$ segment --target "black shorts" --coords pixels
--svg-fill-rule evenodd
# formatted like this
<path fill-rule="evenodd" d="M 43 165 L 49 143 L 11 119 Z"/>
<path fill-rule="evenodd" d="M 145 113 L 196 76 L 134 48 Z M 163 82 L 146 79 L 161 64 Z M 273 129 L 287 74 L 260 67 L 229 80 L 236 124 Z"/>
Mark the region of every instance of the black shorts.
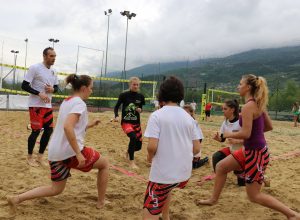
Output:
<path fill-rule="evenodd" d="M 205 113 L 206 116 L 209 117 L 210 117 L 210 113 L 211 111 L 210 110 L 206 110 Z"/>

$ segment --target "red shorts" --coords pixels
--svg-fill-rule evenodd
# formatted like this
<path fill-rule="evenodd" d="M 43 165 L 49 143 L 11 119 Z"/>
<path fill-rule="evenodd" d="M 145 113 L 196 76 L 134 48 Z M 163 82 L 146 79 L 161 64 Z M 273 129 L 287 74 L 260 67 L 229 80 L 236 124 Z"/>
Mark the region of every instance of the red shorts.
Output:
<path fill-rule="evenodd" d="M 85 162 L 85 166 L 81 168 L 78 168 L 78 161 L 76 157 L 77 156 L 74 156 L 65 160 L 61 161 L 49 161 L 51 172 L 51 180 L 54 181 L 61 181 L 71 176 L 70 173 L 71 168 L 73 168 L 84 172 L 88 172 L 92 169 L 94 164 L 100 157 L 100 153 L 93 149 L 89 147 L 84 147 L 82 151 L 81 152 L 86 160 Z"/>
<path fill-rule="evenodd" d="M 187 184 L 189 180 L 180 183 L 170 184 L 164 184 L 156 183 L 149 181 L 148 184 L 145 195 L 144 204 L 143 208 L 147 208 L 151 215 L 157 215 L 161 213 L 164 205 L 170 192 L 175 188 L 180 188 L 180 189 L 184 188 Z"/>
<path fill-rule="evenodd" d="M 245 160 L 244 149 L 242 146 L 241 148 L 231 153 L 232 155 L 237 161 L 240 165 L 243 171 L 245 168 Z"/>
<path fill-rule="evenodd" d="M 124 132 L 127 134 L 131 132 L 135 132 L 136 136 L 139 141 L 142 141 L 142 132 L 140 124 L 134 124 L 126 123 L 122 123 L 121 125 Z"/>
<path fill-rule="evenodd" d="M 225 156 L 229 156 L 231 153 L 230 148 L 228 147 L 224 147 L 226 148 L 222 148 L 221 150 L 218 150 L 223 153 L 224 153 Z"/>
<path fill-rule="evenodd" d="M 254 182 L 255 181 L 261 184 L 263 182 L 264 178 L 264 174 L 266 169 L 269 162 L 269 156 L 268 149 L 265 145 L 265 147 L 259 150 L 255 149 L 247 150 L 245 150 L 245 177 L 246 183 L 250 184 Z"/>
<path fill-rule="evenodd" d="M 34 130 L 41 130 L 42 128 L 49 127 L 53 127 L 53 115 L 52 108 L 34 107 L 29 107 L 30 119 L 31 129 Z"/>

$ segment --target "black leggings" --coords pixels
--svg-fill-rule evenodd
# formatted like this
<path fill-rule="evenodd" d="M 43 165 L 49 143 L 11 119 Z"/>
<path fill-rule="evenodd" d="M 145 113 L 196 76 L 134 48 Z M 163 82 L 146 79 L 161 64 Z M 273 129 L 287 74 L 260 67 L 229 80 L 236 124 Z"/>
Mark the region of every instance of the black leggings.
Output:
<path fill-rule="evenodd" d="M 39 153 L 42 154 L 43 154 L 48 144 L 50 138 L 53 131 L 53 128 L 51 127 L 45 127 L 40 142 L 40 146 Z M 36 142 L 36 140 L 40 133 L 40 130 L 32 130 L 32 131 L 28 139 L 28 154 L 31 155 L 33 154 L 33 150 Z"/>
<path fill-rule="evenodd" d="M 128 150 L 129 158 L 130 160 L 134 160 L 134 152 L 137 151 L 141 150 L 142 146 L 142 141 L 140 141 L 137 137 L 135 132 L 131 132 L 126 135 L 130 138 L 130 140 L 128 146 Z"/>
<path fill-rule="evenodd" d="M 214 153 L 212 157 L 212 160 L 214 172 L 217 170 L 215 170 L 216 168 L 217 163 L 225 158 L 226 158 L 226 156 L 223 152 L 219 151 L 218 151 Z"/>

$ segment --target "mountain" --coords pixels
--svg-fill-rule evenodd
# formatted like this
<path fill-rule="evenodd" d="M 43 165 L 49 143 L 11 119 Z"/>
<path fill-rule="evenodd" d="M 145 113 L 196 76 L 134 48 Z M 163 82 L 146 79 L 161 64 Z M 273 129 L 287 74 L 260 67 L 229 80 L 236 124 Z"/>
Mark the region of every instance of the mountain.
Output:
<path fill-rule="evenodd" d="M 206 83 L 211 87 L 229 90 L 234 90 L 240 79 L 240 77 L 246 73 L 253 73 L 267 78 L 271 90 L 274 89 L 277 82 L 284 82 L 289 79 L 300 83 L 300 46 L 291 46 L 289 47 L 261 49 L 256 49 L 232 55 L 222 58 L 199 59 L 190 62 L 184 61 L 155 64 L 148 64 L 132 69 L 127 72 L 127 77 L 135 75 L 147 80 L 162 80 L 164 76 L 175 75 L 181 78 L 187 87 L 197 87 Z"/>

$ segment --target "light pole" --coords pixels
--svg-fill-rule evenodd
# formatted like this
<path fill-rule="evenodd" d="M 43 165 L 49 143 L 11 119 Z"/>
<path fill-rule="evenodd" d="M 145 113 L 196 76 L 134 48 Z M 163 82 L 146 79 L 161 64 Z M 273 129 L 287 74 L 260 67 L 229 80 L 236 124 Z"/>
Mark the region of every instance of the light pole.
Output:
<path fill-rule="evenodd" d="M 15 54 L 14 55 L 14 63 L 13 78 L 13 89 L 15 89 L 15 79 L 16 75 L 15 77 L 16 73 L 16 67 L 17 55 L 19 52 L 20 51 L 11 50 L 11 53 Z"/>
<path fill-rule="evenodd" d="M 128 28 L 128 22 L 129 18 L 131 21 L 131 18 L 136 16 L 136 14 L 134 13 L 130 13 L 130 11 L 124 11 L 119 13 L 123 16 L 126 16 L 127 18 L 126 32 L 125 47 L 124 65 L 123 74 L 124 74 L 123 77 L 124 75 L 123 79 L 126 79 L 126 60 L 127 48 L 127 44 Z M 123 91 L 124 89 L 124 81 L 123 83 Z"/>
<path fill-rule="evenodd" d="M 52 47 L 54 50 L 54 44 L 59 42 L 59 39 L 49 38 L 51 39 L 47 39 L 51 42 L 52 42 Z"/>
<path fill-rule="evenodd" d="M 0 75 L 1 73 L 0 78 L 0 88 L 2 88 L 3 76 L 3 66 L 2 64 L 1 66 L 1 71 Z M 1 55 L 1 63 L 3 64 L 3 54 L 4 44 L 4 40 L 2 40 L 2 44 Z"/>
<path fill-rule="evenodd" d="M 25 78 L 26 70 L 27 60 L 27 56 L 28 42 L 28 38 L 27 38 L 24 40 L 26 45 L 25 52 L 25 65 L 24 76 Z"/>
<path fill-rule="evenodd" d="M 105 66 L 105 70 L 104 75 L 106 78 L 107 70 L 107 63 L 108 47 L 109 31 L 110 15 L 112 14 L 112 10 L 110 9 L 107 10 L 109 11 L 104 11 L 104 13 L 108 18 L 107 34 L 106 50 Z"/>

